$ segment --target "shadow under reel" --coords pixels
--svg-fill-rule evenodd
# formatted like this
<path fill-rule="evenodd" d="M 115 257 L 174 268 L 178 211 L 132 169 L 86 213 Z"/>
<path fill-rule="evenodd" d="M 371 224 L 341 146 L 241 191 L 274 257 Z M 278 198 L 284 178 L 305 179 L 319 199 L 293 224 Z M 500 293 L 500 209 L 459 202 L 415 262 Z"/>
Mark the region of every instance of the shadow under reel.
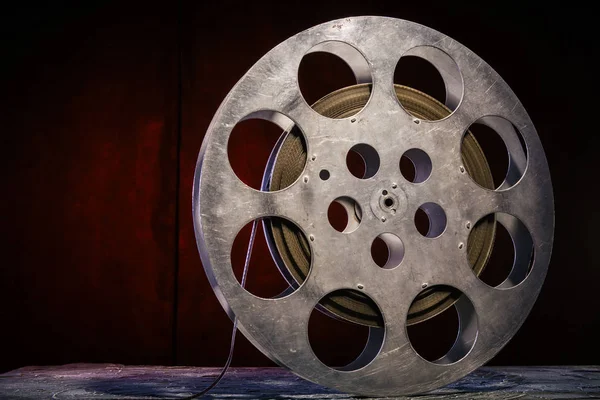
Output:
<path fill-rule="evenodd" d="M 474 53 L 448 36 L 416 23 L 384 17 L 357 17 L 328 22 L 297 34 L 272 49 L 253 66 L 232 89 L 213 118 L 201 148 L 194 178 L 193 211 L 197 244 L 207 276 L 219 301 L 246 337 L 270 359 L 310 381 L 350 393 L 381 396 L 421 393 L 452 383 L 487 362 L 514 336 L 534 304 L 546 274 L 553 242 L 554 206 L 548 165 L 537 133 L 523 106 L 502 78 Z M 276 298 L 260 298 L 246 291 L 233 274 L 231 259 L 232 242 L 247 223 L 261 220 L 271 255 L 290 287 Z M 260 191 L 243 184 L 230 165 L 227 152 L 229 136 L 238 122 L 254 118 L 275 122 L 283 131 L 268 160 Z M 331 367 L 322 363 L 310 346 L 307 323 L 314 308 L 332 317 L 368 327 L 370 336 L 362 353 L 347 366 Z M 352 69 L 357 84 L 332 92 L 311 105 L 305 101 L 296 78 L 302 57 L 313 52 L 326 52 L 341 58 Z M 412 344 L 406 328 L 433 318 L 453 306 L 460 320 L 456 340 L 446 355 L 431 361 L 421 357 Z M 402 56 L 420 57 L 433 65 L 443 78 L 447 95 L 443 103 L 411 87 L 393 84 L 394 69 Z M 481 125 L 500 136 L 508 156 L 508 166 L 501 182 L 495 182 L 487 157 L 474 130 Z M 500 227 L 510 235 L 514 255 L 505 277 L 491 285 L 484 278 Z M 330 204 L 341 204 L 347 215 L 345 226 L 335 230 L 327 219 Z M 352 174 L 345 163 L 348 152 L 357 152 L 365 163 L 360 177 Z M 371 245 L 377 238 L 388 248 L 387 260 L 378 265 L 371 256 Z M 409 178 L 401 172 L 400 159 L 408 160 L 412 170 Z M 427 219 L 425 229 L 415 222 L 420 213 Z"/>

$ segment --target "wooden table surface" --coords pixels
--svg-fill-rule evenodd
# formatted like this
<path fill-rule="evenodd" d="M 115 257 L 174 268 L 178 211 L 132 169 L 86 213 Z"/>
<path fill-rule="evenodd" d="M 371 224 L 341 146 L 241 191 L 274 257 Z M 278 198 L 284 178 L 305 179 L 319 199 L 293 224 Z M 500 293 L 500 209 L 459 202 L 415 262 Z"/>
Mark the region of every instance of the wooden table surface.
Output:
<path fill-rule="evenodd" d="M 218 368 L 140 366 L 127 366 L 112 364 L 71 364 L 63 366 L 22 368 L 0 375 L 0 399 L 181 399 L 204 388 L 218 372 Z M 565 366 L 561 367 L 484 367 L 450 386 L 420 396 L 402 397 L 408 399 L 600 399 L 600 366 Z M 219 399 L 353 399 L 358 397 L 337 392 L 306 381 L 283 369 L 277 368 L 232 368 L 221 383 L 205 397 Z"/>

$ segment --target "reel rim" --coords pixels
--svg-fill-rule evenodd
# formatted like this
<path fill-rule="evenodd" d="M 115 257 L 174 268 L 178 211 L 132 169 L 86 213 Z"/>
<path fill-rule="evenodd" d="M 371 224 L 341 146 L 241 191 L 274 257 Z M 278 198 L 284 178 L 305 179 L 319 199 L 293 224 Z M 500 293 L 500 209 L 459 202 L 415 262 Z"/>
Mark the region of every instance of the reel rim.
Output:
<path fill-rule="evenodd" d="M 374 395 L 396 395 L 427 391 L 454 381 L 486 362 L 504 346 L 524 321 L 540 290 L 546 273 L 551 251 L 554 222 L 554 206 L 548 166 L 539 138 L 528 115 L 512 91 L 493 69 L 471 51 L 439 32 L 411 22 L 381 17 L 359 17 L 328 22 L 295 35 L 268 52 L 234 87 L 215 115 L 201 149 L 194 180 L 193 211 L 197 242 L 205 270 L 218 298 L 231 317 L 235 314 L 246 337 L 264 353 L 306 379 L 347 392 Z M 386 331 L 376 357 L 369 363 L 353 371 L 338 371 L 322 365 L 314 355 L 302 332 L 278 337 L 294 325 L 282 312 L 288 308 L 300 319 L 306 319 L 321 296 L 342 287 L 353 287 L 329 281 L 327 270 L 315 268 L 315 259 L 309 277 L 293 294 L 277 299 L 258 299 L 242 289 L 231 272 L 227 244 L 235 238 L 236 229 L 257 218 L 269 215 L 287 217 L 299 226 L 307 237 L 314 235 L 317 239 L 310 244 L 313 253 L 326 230 L 312 227 L 303 210 L 288 210 L 285 203 L 315 186 L 301 186 L 317 180 L 318 169 L 308 162 L 303 173 L 309 180 L 300 180 L 284 190 L 270 193 L 258 192 L 240 183 L 228 164 L 225 140 L 235 123 L 254 112 L 262 113 L 267 109 L 280 112 L 301 128 L 310 149 L 323 129 L 341 135 L 354 123 L 347 119 L 334 122 L 321 119 L 303 100 L 293 76 L 302 56 L 316 44 L 328 40 L 344 41 L 362 50 L 372 69 L 374 92 L 366 106 L 354 118 L 365 124 L 374 110 L 389 114 L 393 122 L 406 128 L 405 135 L 410 139 L 421 127 L 444 133 L 450 137 L 436 136 L 437 146 L 461 137 L 469 124 L 485 114 L 505 118 L 518 127 L 525 141 L 529 158 L 522 177 L 509 189 L 486 191 L 453 169 L 444 170 L 463 190 L 455 201 L 461 210 L 446 209 L 450 223 L 460 215 L 460 220 L 476 221 L 490 212 L 504 212 L 518 216 L 531 236 L 536 251 L 531 271 L 522 282 L 510 288 L 493 289 L 480 282 L 460 265 L 460 256 L 453 253 L 450 262 L 459 265 L 454 276 L 445 276 L 434 283 L 448 284 L 462 291 L 477 314 L 476 321 L 467 310 L 461 319 L 462 331 L 477 328 L 472 346 L 460 360 L 444 364 L 426 362 L 413 352 L 402 326 L 405 321 L 394 317 L 407 314 L 408 305 L 391 302 L 385 294 L 386 281 L 374 278 L 364 287 L 370 291 L 376 281 L 385 289 L 371 293 L 386 322 Z M 457 109 L 448 117 L 434 123 L 415 124 L 413 118 L 392 102 L 388 82 L 390 66 L 410 49 L 420 46 L 437 47 L 457 62 L 464 81 L 465 93 Z M 420 292 L 419 281 L 431 281 L 432 271 L 415 268 L 412 272 L 422 279 L 400 282 L 403 296 L 411 300 Z M 247 209 L 237 211 L 234 219 L 219 200 L 232 195 L 242 195 Z M 351 269 L 355 279 L 367 282 L 370 278 L 358 269 Z M 449 229 L 466 242 L 467 234 L 453 224 Z M 447 154 L 436 154 L 443 160 L 457 168 L 456 159 Z M 217 177 L 230 179 L 230 187 L 219 187 L 214 182 Z M 367 45 L 385 36 L 389 41 L 374 49 Z M 280 85 L 264 84 L 265 72 L 277 81 Z M 278 318 L 267 316 L 266 308 L 280 314 Z M 262 98 L 252 92 L 252 87 L 260 87 Z M 425 265 L 436 258 L 426 254 Z M 480 201 L 473 203 L 469 200 L 476 195 Z M 444 242 L 443 247 L 450 250 L 450 242 Z M 263 334 L 265 330 L 273 333 L 268 338 Z M 392 184 L 381 180 L 380 187 Z M 434 273 L 444 273 L 434 266 Z M 503 312 L 511 318 L 500 318 Z M 411 201 L 412 191 L 406 197 Z M 418 377 L 410 371 L 419 371 Z"/>

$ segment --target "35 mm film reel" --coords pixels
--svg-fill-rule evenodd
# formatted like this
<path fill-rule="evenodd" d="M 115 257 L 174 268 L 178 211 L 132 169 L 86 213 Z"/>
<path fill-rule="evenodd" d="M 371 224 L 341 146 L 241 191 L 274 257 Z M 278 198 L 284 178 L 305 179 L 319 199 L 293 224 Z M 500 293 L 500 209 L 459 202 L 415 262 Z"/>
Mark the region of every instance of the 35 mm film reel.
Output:
<path fill-rule="evenodd" d="M 215 115 L 200 151 L 194 182 L 193 211 L 197 242 L 204 267 L 217 297 L 244 335 L 269 358 L 308 380 L 346 392 L 382 396 L 424 392 L 455 381 L 491 359 L 517 331 L 531 309 L 545 277 L 553 241 L 554 207 L 549 171 L 540 140 L 523 106 L 500 76 L 478 56 L 449 37 L 421 25 L 402 20 L 380 17 L 359 17 L 328 22 L 293 36 L 267 53 L 235 85 Z M 273 258 L 291 287 L 277 298 L 259 298 L 246 291 L 235 277 L 231 263 L 231 249 L 237 233 L 249 222 L 261 218 Z M 260 191 L 250 188 L 237 177 L 228 160 L 228 141 L 235 124 L 250 118 L 266 119 L 279 125 L 284 132 L 271 154 Z M 326 366 L 313 353 L 307 336 L 309 316 L 315 307 L 334 317 L 369 327 L 369 339 L 363 352 L 349 365 L 337 368 Z M 305 101 L 298 86 L 297 73 L 302 57 L 312 52 L 329 52 L 343 59 L 353 70 L 357 84 L 331 93 L 311 106 Z M 426 320 L 454 306 L 459 316 L 458 337 L 448 353 L 435 361 L 425 360 L 412 348 L 406 327 Z M 393 84 L 394 67 L 405 54 L 424 58 L 436 67 L 446 84 L 445 104 L 409 87 Z M 514 243 L 514 263 L 506 279 L 493 288 L 479 279 L 493 248 L 498 223 L 508 231 Z M 489 126 L 501 136 L 509 155 L 508 170 L 500 186 L 495 185 L 485 156 L 469 128 L 475 123 Z M 348 222 L 338 232 L 327 220 L 328 207 L 335 202 L 345 207 Z M 370 254 L 371 243 L 377 238 L 385 242 L 390 255 L 382 266 L 375 265 Z M 346 155 L 352 151 L 363 157 L 365 168 L 361 176 L 354 176 L 346 165 Z M 414 170 L 410 177 L 403 176 L 398 166 L 402 156 L 411 161 Z M 428 217 L 428 228 L 419 230 L 414 219 L 419 211 Z"/>

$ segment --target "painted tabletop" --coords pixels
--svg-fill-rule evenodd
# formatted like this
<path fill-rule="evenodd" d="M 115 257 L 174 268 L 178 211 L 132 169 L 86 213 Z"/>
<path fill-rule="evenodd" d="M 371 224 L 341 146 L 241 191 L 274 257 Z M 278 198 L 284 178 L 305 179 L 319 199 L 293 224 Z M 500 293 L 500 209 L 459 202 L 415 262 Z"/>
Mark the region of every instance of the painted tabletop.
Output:
<path fill-rule="evenodd" d="M 216 368 L 143 366 L 127 366 L 112 364 L 70 364 L 65 366 L 42 367 L 26 367 L 0 375 L 0 399 L 181 399 L 201 390 L 209 384 L 221 370 Z M 438 400 L 443 399 L 600 399 L 600 366 L 562 366 L 558 367 L 483 367 L 454 384 L 432 392 L 400 399 Z M 353 399 L 358 397 L 337 392 L 306 381 L 283 369 L 277 368 L 234 368 L 229 370 L 222 382 L 204 398 L 221 399 Z"/>

